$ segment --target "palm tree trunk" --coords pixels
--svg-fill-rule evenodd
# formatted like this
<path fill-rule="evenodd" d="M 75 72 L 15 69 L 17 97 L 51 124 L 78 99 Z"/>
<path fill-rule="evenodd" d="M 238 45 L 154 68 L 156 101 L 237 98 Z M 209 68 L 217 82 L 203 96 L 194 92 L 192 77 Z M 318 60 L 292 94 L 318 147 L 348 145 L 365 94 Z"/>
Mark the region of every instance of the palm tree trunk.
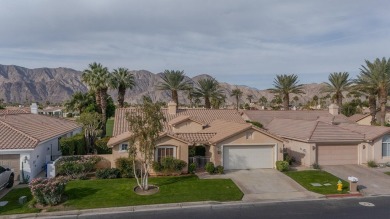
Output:
<path fill-rule="evenodd" d="M 386 89 L 381 89 L 379 95 L 380 93 L 380 110 L 381 108 L 380 117 L 380 122 L 381 126 L 384 126 L 386 121 L 385 120 L 386 111 L 387 95 Z"/>
<path fill-rule="evenodd" d="M 337 104 L 339 108 L 338 113 L 340 114 L 342 106 L 342 98 L 343 98 L 341 93 L 338 93 L 337 96 Z"/>
<path fill-rule="evenodd" d="M 284 110 L 289 110 L 289 94 L 287 93 L 288 94 L 284 94 L 283 99 L 283 104 Z"/>
<path fill-rule="evenodd" d="M 374 95 L 370 95 L 368 98 L 370 112 L 371 118 L 371 125 L 375 125 L 376 121 L 376 96 Z"/>
<path fill-rule="evenodd" d="M 97 108 L 97 112 L 99 113 L 103 112 L 101 110 L 101 93 L 100 89 L 96 89 L 95 92 L 95 97 Z"/>
<path fill-rule="evenodd" d="M 239 98 L 240 97 L 236 96 L 236 108 L 238 111 L 239 107 Z"/>
<path fill-rule="evenodd" d="M 103 88 L 100 90 L 101 96 L 101 101 L 102 117 L 102 136 L 105 136 L 106 134 L 106 125 L 107 117 L 106 113 L 107 105 L 107 92 L 108 88 Z"/>
<path fill-rule="evenodd" d="M 211 107 L 210 101 L 209 97 L 205 97 L 205 108 L 210 109 Z"/>
<path fill-rule="evenodd" d="M 176 109 L 180 108 L 179 107 L 178 96 L 177 90 L 172 90 L 171 92 L 172 96 L 172 100 L 176 103 Z"/>
<path fill-rule="evenodd" d="M 120 108 L 123 108 L 124 106 L 124 97 L 126 92 L 126 88 L 120 86 L 118 89 L 118 103 Z"/>

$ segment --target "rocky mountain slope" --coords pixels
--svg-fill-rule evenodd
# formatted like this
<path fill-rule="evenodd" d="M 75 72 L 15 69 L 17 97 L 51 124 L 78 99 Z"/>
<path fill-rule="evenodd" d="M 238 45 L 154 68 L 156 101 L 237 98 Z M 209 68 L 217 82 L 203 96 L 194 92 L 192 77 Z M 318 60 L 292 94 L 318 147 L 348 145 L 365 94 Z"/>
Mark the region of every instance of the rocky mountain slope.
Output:
<path fill-rule="evenodd" d="M 0 65 L 0 99 L 4 99 L 6 103 L 21 103 L 35 101 L 43 103 L 49 101 L 52 103 L 60 103 L 68 99 L 74 92 L 78 91 L 87 92 L 87 87 L 81 80 L 81 72 L 67 68 L 45 68 L 29 69 L 12 65 Z M 140 102 L 143 95 L 149 95 L 155 101 L 170 101 L 170 93 L 166 91 L 161 91 L 156 89 L 156 85 L 160 82 L 160 74 L 156 74 L 143 70 L 138 71 L 133 71 L 136 81 L 136 87 L 126 93 L 125 102 L 134 103 Z M 242 102 L 248 102 L 247 95 L 253 95 L 253 101 L 258 101 L 261 96 L 265 96 L 270 101 L 274 95 L 265 90 L 261 90 L 241 85 L 233 85 L 221 82 L 221 85 L 225 91 L 228 106 L 236 102 L 234 97 L 230 97 L 231 90 L 238 88 L 243 91 Z M 299 97 L 299 102 L 304 102 L 311 99 L 314 95 L 321 96 L 320 90 L 323 84 L 308 84 L 304 85 L 305 94 Z M 202 78 L 212 77 L 208 75 L 200 75 L 187 79 L 194 83 Z M 180 103 L 189 103 L 184 93 L 179 93 Z M 110 91 L 111 96 L 116 100 L 116 91 Z M 272 87 L 272 81 L 269 86 Z"/>

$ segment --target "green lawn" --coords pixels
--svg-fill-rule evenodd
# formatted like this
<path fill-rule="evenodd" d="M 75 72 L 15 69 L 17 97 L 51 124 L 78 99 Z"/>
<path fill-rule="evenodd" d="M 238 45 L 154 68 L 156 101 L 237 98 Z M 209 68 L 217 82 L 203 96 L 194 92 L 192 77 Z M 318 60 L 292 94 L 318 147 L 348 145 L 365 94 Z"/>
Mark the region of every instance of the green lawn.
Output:
<path fill-rule="evenodd" d="M 308 170 L 304 171 L 290 171 L 285 173 L 285 174 L 293 179 L 305 188 L 310 191 L 317 193 L 326 195 L 327 194 L 343 194 L 348 193 L 349 189 L 349 183 L 343 180 L 341 180 L 343 184 L 343 190 L 339 192 L 338 190 L 337 192 L 337 183 L 339 179 L 335 176 L 325 171 L 317 170 Z M 313 183 L 319 183 L 323 185 L 323 184 L 328 183 L 333 184 L 330 186 L 324 186 L 316 187 L 310 184 Z"/>
<path fill-rule="evenodd" d="M 0 207 L 0 215 L 9 214 L 13 214 L 32 213 L 39 212 L 39 210 L 31 208 L 28 207 L 28 203 L 21 205 L 18 202 L 19 197 L 23 196 L 27 196 L 27 200 L 28 202 L 32 200 L 32 197 L 29 188 L 21 188 L 19 189 L 14 189 L 10 191 L 7 195 L 0 200 L 1 201 L 9 201 L 9 202 L 6 206 Z"/>
<path fill-rule="evenodd" d="M 114 123 L 114 118 L 110 118 L 107 120 L 106 127 L 106 136 L 112 136 Z"/>
<path fill-rule="evenodd" d="M 200 179 L 196 176 L 182 176 L 178 177 L 164 177 L 150 178 L 150 184 L 159 185 L 160 191 L 154 195 L 146 196 L 137 195 L 133 191 L 133 187 L 137 185 L 135 179 L 116 179 L 94 180 L 81 180 L 68 182 L 65 193 L 67 197 L 67 201 L 65 201 L 63 210 L 98 208 L 154 204 L 186 202 L 207 201 L 234 201 L 242 199 L 243 194 L 233 182 L 229 179 Z M 2 211 L 3 214 L 22 213 L 33 212 L 37 210 L 31 209 L 19 210 L 14 207 L 14 211 L 10 209 Z M 21 189 L 15 189 L 11 192 L 17 192 L 22 193 Z M 18 196 L 13 198 L 17 201 Z M 24 188 L 22 192 L 27 192 Z"/>
<path fill-rule="evenodd" d="M 385 174 L 390 175 L 390 172 L 384 172 Z"/>

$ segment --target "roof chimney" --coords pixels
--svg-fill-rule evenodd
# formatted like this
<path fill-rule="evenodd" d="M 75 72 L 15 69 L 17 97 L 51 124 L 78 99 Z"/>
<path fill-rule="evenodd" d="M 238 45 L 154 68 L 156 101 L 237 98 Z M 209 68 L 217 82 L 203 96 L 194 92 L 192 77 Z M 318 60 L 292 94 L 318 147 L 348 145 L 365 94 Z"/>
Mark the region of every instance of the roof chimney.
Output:
<path fill-rule="evenodd" d="M 32 103 L 30 107 L 32 115 L 33 114 L 38 114 L 38 107 L 36 103 Z"/>
<path fill-rule="evenodd" d="M 172 115 L 176 114 L 176 107 L 177 105 L 174 101 L 170 101 L 168 104 L 168 113 L 170 114 L 174 114 Z"/>
<path fill-rule="evenodd" d="M 334 116 L 338 115 L 339 113 L 339 106 L 337 104 L 333 104 L 333 103 L 329 105 L 329 113 Z"/>

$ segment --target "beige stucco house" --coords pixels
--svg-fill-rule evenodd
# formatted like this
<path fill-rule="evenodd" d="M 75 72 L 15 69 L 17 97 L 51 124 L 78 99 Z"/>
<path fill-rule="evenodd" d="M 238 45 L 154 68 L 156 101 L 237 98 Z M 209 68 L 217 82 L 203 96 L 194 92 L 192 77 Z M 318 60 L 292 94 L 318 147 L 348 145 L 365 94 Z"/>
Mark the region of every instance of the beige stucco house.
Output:
<path fill-rule="evenodd" d="M 364 164 L 370 161 L 374 161 L 378 163 L 385 163 L 390 162 L 390 128 L 384 127 L 360 125 L 344 116 L 337 113 L 337 107 L 333 103 L 327 111 L 244 111 L 244 117 L 249 120 L 262 123 L 269 132 L 284 139 L 285 150 L 303 165 L 310 166 L 314 164 L 325 165 Z"/>
<path fill-rule="evenodd" d="M 164 157 L 171 156 L 189 163 L 189 147 L 205 147 L 205 152 L 204 157 L 216 165 L 222 165 L 226 170 L 235 169 L 275 168 L 275 161 L 283 159 L 283 140 L 270 133 L 263 129 L 254 126 L 245 122 L 240 113 L 235 110 L 193 109 L 176 109 L 176 103 L 170 102 L 167 109 L 161 109 L 167 121 L 164 124 L 164 131 L 161 135 L 155 147 L 155 161 L 159 160 Z M 131 134 L 128 130 L 128 124 L 126 118 L 126 114 L 136 110 L 133 108 L 116 109 L 113 136 L 107 144 L 114 149 L 111 156 L 106 156 L 114 167 L 116 158 L 128 156 L 129 140 Z"/>

